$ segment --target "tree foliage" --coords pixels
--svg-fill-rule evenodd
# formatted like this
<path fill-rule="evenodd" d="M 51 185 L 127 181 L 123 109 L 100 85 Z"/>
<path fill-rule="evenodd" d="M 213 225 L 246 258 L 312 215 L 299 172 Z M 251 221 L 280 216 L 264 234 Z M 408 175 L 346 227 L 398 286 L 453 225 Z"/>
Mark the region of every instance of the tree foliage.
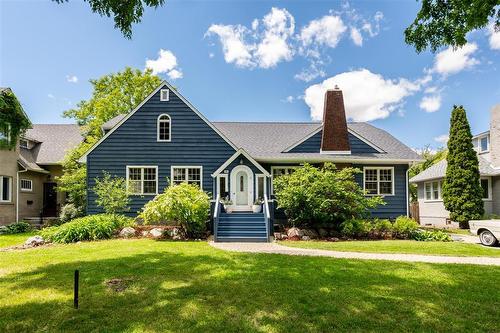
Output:
<path fill-rule="evenodd" d="M 96 204 L 104 209 L 107 214 L 113 214 L 122 213 L 129 210 L 130 199 L 127 192 L 126 181 L 123 177 L 113 177 L 107 172 L 103 172 L 103 177 L 95 179 L 94 191 L 97 195 Z"/>
<path fill-rule="evenodd" d="M 427 169 L 437 163 L 446 158 L 447 154 L 447 149 L 441 149 L 436 152 L 432 151 L 429 146 L 425 146 L 420 154 L 425 161 L 414 164 L 409 170 L 409 179 L 419 174 L 423 171 Z M 409 190 L 410 190 L 411 201 L 414 202 L 418 200 L 417 185 L 415 184 L 410 184 Z"/>
<path fill-rule="evenodd" d="M 283 208 L 290 221 L 294 226 L 303 224 L 312 226 L 317 223 L 331 223 L 338 224 L 345 220 L 366 217 L 369 213 L 369 208 L 374 208 L 384 203 L 381 197 L 367 197 L 363 190 L 355 180 L 355 174 L 360 173 L 359 169 L 351 168 L 344 168 L 338 171 L 332 163 L 326 163 L 323 167 L 319 168 L 306 164 L 302 167 L 295 170 L 292 174 L 284 175 L 274 179 L 273 185 L 279 208 Z"/>
<path fill-rule="evenodd" d="M 422 6 L 414 21 L 405 31 L 405 40 L 407 44 L 414 46 L 417 52 L 421 52 L 429 47 L 434 52 L 439 48 L 443 46 L 450 46 L 456 48 L 464 45 L 468 42 L 466 36 L 468 32 L 485 27 L 491 18 L 495 21 L 495 29 L 500 29 L 500 11 L 498 0 L 422 0 Z"/>
<path fill-rule="evenodd" d="M 0 138 L 5 137 L 0 140 L 0 148 L 12 149 L 16 147 L 18 137 L 23 134 L 26 129 L 30 128 L 31 124 L 29 120 L 26 116 L 17 98 L 9 89 L 5 89 L 0 94 Z"/>
<path fill-rule="evenodd" d="M 63 175 L 58 178 L 59 189 L 68 193 L 68 200 L 80 210 L 84 211 L 86 200 L 86 166 L 79 162 L 80 157 L 92 147 L 103 135 L 101 127 L 104 123 L 118 115 L 127 113 L 133 109 L 140 103 L 161 83 L 161 79 L 149 70 L 141 71 L 127 67 L 121 72 L 109 74 L 95 80 L 89 80 L 93 87 L 93 92 L 91 98 L 78 103 L 77 108 L 65 111 L 63 116 L 74 119 L 80 126 L 85 138 L 83 142 L 67 153 L 63 162 Z"/>
<path fill-rule="evenodd" d="M 119 29 L 126 38 L 130 39 L 132 36 L 132 24 L 141 22 L 145 7 L 151 7 L 156 8 L 164 4 L 166 0 L 124 0 L 120 1 L 112 0 L 83 0 L 89 3 L 92 12 L 97 13 L 102 16 L 113 17 L 115 24 L 115 28 Z M 70 1 L 68 0 L 52 0 L 60 4 Z"/>
<path fill-rule="evenodd" d="M 182 183 L 177 185 L 172 185 L 166 188 L 163 194 L 159 194 L 152 200 L 146 203 L 138 217 L 143 219 L 145 224 L 154 224 L 168 222 L 174 222 L 182 226 L 189 237 L 201 237 L 205 231 L 207 222 L 209 218 L 210 204 L 210 199 L 209 195 L 197 186 L 193 184 Z"/>
<path fill-rule="evenodd" d="M 478 157 L 473 147 L 470 127 L 466 116 L 466 112 L 462 106 L 454 106 L 451 117 L 450 124 L 450 135 L 448 143 L 448 149 L 446 177 L 443 186 L 443 200 L 445 208 L 450 212 L 450 217 L 452 220 L 460 223 L 461 227 L 468 228 L 468 221 L 474 219 L 480 219 L 484 213 L 484 208 L 482 198 L 483 191 L 480 185 L 480 178 Z"/>

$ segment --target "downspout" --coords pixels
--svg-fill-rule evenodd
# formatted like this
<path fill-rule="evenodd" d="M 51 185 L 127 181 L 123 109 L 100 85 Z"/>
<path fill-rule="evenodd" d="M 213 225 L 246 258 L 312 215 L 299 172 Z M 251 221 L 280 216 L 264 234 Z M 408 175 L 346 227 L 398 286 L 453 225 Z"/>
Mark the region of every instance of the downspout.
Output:
<path fill-rule="evenodd" d="M 409 200 L 409 185 L 410 187 L 409 180 L 409 170 L 411 166 L 411 165 L 409 162 L 409 167 L 406 171 L 406 203 L 407 217 L 410 217 L 409 210 L 410 203 Z"/>

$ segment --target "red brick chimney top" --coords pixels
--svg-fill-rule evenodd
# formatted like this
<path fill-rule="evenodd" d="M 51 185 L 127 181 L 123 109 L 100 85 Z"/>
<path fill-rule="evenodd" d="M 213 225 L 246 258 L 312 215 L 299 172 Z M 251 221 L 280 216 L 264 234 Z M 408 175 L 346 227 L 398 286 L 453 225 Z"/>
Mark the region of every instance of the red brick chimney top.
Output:
<path fill-rule="evenodd" d="M 346 118 L 342 91 L 336 85 L 334 90 L 327 90 L 325 96 L 322 137 L 321 146 L 321 152 L 327 154 L 329 153 L 334 154 L 351 154 L 350 145 L 348 135 L 347 123 Z"/>

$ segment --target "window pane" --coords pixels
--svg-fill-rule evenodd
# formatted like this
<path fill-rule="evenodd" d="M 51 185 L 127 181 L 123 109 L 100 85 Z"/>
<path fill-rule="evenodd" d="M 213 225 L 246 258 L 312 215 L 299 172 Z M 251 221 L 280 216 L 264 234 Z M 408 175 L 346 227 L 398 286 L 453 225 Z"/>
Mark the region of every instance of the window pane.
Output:
<path fill-rule="evenodd" d="M 141 169 L 139 168 L 129 168 L 129 180 L 141 180 Z"/>
<path fill-rule="evenodd" d="M 481 137 L 481 151 L 487 151 L 488 149 L 488 142 L 487 137 L 483 137 L 482 139 Z"/>
<path fill-rule="evenodd" d="M 10 201 L 10 179 L 7 177 L 2 177 L 2 187 L 1 200 L 4 201 Z"/>
<path fill-rule="evenodd" d="M 173 173 L 173 179 L 172 179 L 174 184 L 178 184 L 186 180 L 186 169 L 182 168 L 174 168 Z"/>
<path fill-rule="evenodd" d="M 377 170 L 373 169 L 368 169 L 366 170 L 365 171 L 365 181 L 368 182 L 376 182 L 378 178 L 377 175 Z"/>
<path fill-rule="evenodd" d="M 392 194 L 392 183 L 390 182 L 380 182 L 380 193 L 378 194 Z"/>
<path fill-rule="evenodd" d="M 144 194 L 156 194 L 156 181 L 144 181 Z"/>
<path fill-rule="evenodd" d="M 384 169 L 380 170 L 380 181 L 392 181 L 392 170 L 389 170 Z"/>
<path fill-rule="evenodd" d="M 425 194 L 426 200 L 431 200 L 432 198 L 432 196 L 431 183 L 425 183 Z"/>
<path fill-rule="evenodd" d="M 488 199 L 489 197 L 489 181 L 486 179 L 481 179 L 481 185 L 483 192 L 482 198 L 484 199 Z"/>
<path fill-rule="evenodd" d="M 439 198 L 439 183 L 437 182 L 433 182 L 432 185 L 433 198 L 434 200 L 438 200 Z"/>
<path fill-rule="evenodd" d="M 264 197 L 264 177 L 258 177 L 257 180 L 258 189 L 257 194 L 258 199 L 263 199 Z"/>
<path fill-rule="evenodd" d="M 366 182 L 365 184 L 365 188 L 369 195 L 370 194 L 377 194 L 377 182 Z"/>
<path fill-rule="evenodd" d="M 170 123 L 167 116 L 164 116 L 160 119 L 158 126 L 159 126 L 159 139 L 162 140 L 169 140 L 170 138 L 170 132 L 169 134 L 170 128 Z M 167 119 L 163 119 L 163 117 L 164 117 Z"/>
<path fill-rule="evenodd" d="M 188 171 L 188 181 L 189 183 L 193 182 L 198 183 L 201 179 L 201 173 L 199 168 L 189 168 Z"/>

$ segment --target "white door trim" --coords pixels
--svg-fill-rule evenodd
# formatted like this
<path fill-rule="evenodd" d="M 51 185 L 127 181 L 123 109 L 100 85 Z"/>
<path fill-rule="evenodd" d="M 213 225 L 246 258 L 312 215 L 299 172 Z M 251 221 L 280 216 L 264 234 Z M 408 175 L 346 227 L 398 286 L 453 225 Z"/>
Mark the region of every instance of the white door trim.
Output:
<path fill-rule="evenodd" d="M 230 194 L 235 210 L 250 210 L 253 203 L 254 191 L 254 175 L 252 171 L 248 166 L 244 165 L 238 165 L 231 170 Z M 236 192 L 238 183 L 236 177 L 237 173 L 241 171 L 246 172 L 248 180 L 248 205 L 240 206 L 242 205 L 236 205 Z"/>

